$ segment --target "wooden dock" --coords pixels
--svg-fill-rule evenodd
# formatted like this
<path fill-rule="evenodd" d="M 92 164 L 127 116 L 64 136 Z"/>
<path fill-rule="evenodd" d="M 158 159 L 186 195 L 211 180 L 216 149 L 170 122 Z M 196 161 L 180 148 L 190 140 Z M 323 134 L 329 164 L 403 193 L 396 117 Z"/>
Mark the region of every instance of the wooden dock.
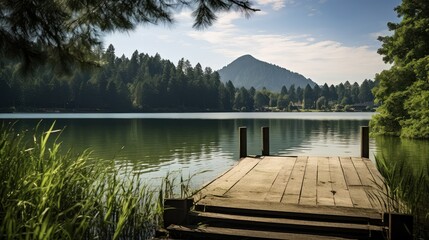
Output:
<path fill-rule="evenodd" d="M 381 183 L 379 174 L 374 165 L 369 159 L 345 157 L 309 157 L 303 156 L 291 157 L 266 156 L 259 158 L 244 158 L 233 168 L 203 188 L 200 193 L 203 202 L 208 198 L 212 204 L 216 199 L 229 200 L 251 200 L 257 202 L 290 204 L 310 206 L 330 206 L 371 209 L 381 212 L 381 207 L 378 202 L 373 201 L 371 195 L 377 192 L 376 182 Z"/>
<path fill-rule="evenodd" d="M 175 210 L 166 215 L 166 226 L 173 238 L 184 239 L 316 239 L 394 239 L 389 234 L 389 218 L 383 213 L 384 209 L 375 196 L 382 197 L 380 186 L 383 186 L 381 177 L 375 166 L 367 157 L 324 157 L 302 156 L 261 156 L 259 157 L 245 157 L 240 160 L 237 165 L 202 188 L 192 199 L 182 202 L 182 207 L 174 206 Z M 182 215 L 181 220 L 177 221 L 178 215 Z"/>

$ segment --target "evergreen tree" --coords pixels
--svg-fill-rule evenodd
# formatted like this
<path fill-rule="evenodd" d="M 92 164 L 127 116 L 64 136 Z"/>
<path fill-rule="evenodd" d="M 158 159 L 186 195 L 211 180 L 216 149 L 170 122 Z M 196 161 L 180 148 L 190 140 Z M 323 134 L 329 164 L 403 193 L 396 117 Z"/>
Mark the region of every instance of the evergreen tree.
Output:
<path fill-rule="evenodd" d="M 254 107 L 257 109 L 262 109 L 268 106 L 269 106 L 270 101 L 270 97 L 268 95 L 266 91 L 257 91 L 254 98 Z"/>
<path fill-rule="evenodd" d="M 102 35 L 106 32 L 132 30 L 138 25 L 144 23 L 173 23 L 173 14 L 185 6 L 193 10 L 194 28 L 203 28 L 211 25 L 216 19 L 219 12 L 242 11 L 247 15 L 258 9 L 252 9 L 250 1 L 220 0 L 214 0 L 210 1 L 198 0 L 191 2 L 178 0 L 166 1 L 151 0 L 139 1 L 121 1 L 103 0 L 81 1 L 68 0 L 60 1 L 51 0 L 41 1 L 14 1 L 0 0 L 0 19 L 0 59 L 16 59 L 23 62 L 22 66 L 27 70 L 32 66 L 48 61 L 52 65 L 57 66 L 62 70 L 73 70 L 72 65 L 100 64 L 98 55 L 101 44 Z"/>
<path fill-rule="evenodd" d="M 296 97 L 297 101 L 302 102 L 303 102 L 303 90 L 302 88 L 298 86 L 296 90 Z"/>
<path fill-rule="evenodd" d="M 319 95 L 325 97 L 326 100 L 329 101 L 331 100 L 330 92 L 329 91 L 329 87 L 327 83 L 326 83 L 322 86 L 321 90 L 321 94 Z"/>
<path fill-rule="evenodd" d="M 298 100 L 297 95 L 295 89 L 295 85 L 291 85 L 291 87 L 289 89 L 288 93 L 289 97 L 292 102 L 297 102 Z"/>
<path fill-rule="evenodd" d="M 359 84 L 356 82 L 352 85 L 351 90 L 351 97 L 350 95 L 352 103 L 355 104 L 359 102 L 359 98 L 360 88 Z"/>
<path fill-rule="evenodd" d="M 338 96 L 336 88 L 332 83 L 329 88 L 329 96 L 328 101 L 337 101 L 339 97 Z"/>
<path fill-rule="evenodd" d="M 359 93 L 359 101 L 363 103 L 368 102 L 372 102 L 374 99 L 374 97 L 371 90 L 372 90 L 374 86 L 371 86 L 371 80 L 364 80 L 360 86 Z"/>
<path fill-rule="evenodd" d="M 252 96 L 248 90 L 243 87 L 241 87 L 237 92 L 235 98 L 234 108 L 241 111 L 253 111 L 254 105 L 253 97 Z"/>
<path fill-rule="evenodd" d="M 309 84 L 308 83 L 304 90 L 303 95 L 303 108 L 305 109 L 309 109 L 313 108 L 315 99 L 315 96 L 313 90 Z"/>
<path fill-rule="evenodd" d="M 285 95 L 288 94 L 288 90 L 287 90 L 286 86 L 282 86 L 280 93 L 281 95 Z"/>

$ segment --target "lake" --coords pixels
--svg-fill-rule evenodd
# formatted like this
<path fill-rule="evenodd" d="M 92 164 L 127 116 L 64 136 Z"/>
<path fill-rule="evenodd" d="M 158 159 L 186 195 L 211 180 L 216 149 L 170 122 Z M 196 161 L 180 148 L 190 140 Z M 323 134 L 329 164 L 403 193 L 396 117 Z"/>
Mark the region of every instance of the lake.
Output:
<path fill-rule="evenodd" d="M 256 155 L 261 154 L 261 127 L 266 126 L 270 127 L 270 152 L 274 155 L 348 156 L 360 156 L 360 126 L 367 126 L 373 113 L 142 113 L 122 114 L 108 113 L 64 114 L 60 113 L 38 114 L 16 113 L 12 114 L 0 114 L 1 122 L 13 122 L 17 120 L 16 129 L 34 129 L 40 119 L 44 119 L 40 125 L 46 130 L 55 121 L 55 129 L 64 129 L 60 138 L 64 149 L 72 148 L 77 153 L 89 148 L 93 151 L 92 157 L 103 159 L 114 159 L 118 167 L 136 172 L 142 173 L 143 180 L 155 184 L 169 172 L 175 172 L 187 177 L 197 173 L 192 182 L 197 187 L 209 181 L 235 164 L 238 160 L 238 127 L 247 126 L 248 144 L 248 154 Z M 408 140 L 385 137 L 370 138 L 370 157 L 373 161 L 376 153 L 393 159 L 398 157 L 409 158 L 411 163 L 418 168 L 425 166 L 429 152 L 429 141 Z"/>

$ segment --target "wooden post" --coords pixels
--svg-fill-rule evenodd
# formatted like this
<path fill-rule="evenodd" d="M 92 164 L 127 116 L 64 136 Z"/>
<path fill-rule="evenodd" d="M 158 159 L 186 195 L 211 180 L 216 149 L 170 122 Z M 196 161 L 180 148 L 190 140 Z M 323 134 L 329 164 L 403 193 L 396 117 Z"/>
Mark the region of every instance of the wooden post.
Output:
<path fill-rule="evenodd" d="M 269 127 L 263 127 L 261 128 L 262 142 L 262 156 L 268 156 L 270 155 L 269 142 Z"/>
<path fill-rule="evenodd" d="M 164 211 L 163 215 L 164 223 L 164 227 L 166 228 L 172 224 L 179 225 L 184 224 L 188 224 L 189 219 L 188 218 L 188 214 L 190 210 L 193 205 L 193 198 L 190 198 L 186 199 L 165 199 L 164 202 Z"/>
<path fill-rule="evenodd" d="M 248 157 L 247 156 L 247 128 L 245 127 L 239 127 L 239 136 L 240 158 Z"/>
<path fill-rule="evenodd" d="M 384 213 L 384 225 L 389 228 L 387 239 L 392 240 L 402 240 L 413 239 L 413 215 L 394 213 Z"/>
<path fill-rule="evenodd" d="M 369 127 L 367 126 L 361 126 L 361 157 L 364 158 L 369 158 Z"/>

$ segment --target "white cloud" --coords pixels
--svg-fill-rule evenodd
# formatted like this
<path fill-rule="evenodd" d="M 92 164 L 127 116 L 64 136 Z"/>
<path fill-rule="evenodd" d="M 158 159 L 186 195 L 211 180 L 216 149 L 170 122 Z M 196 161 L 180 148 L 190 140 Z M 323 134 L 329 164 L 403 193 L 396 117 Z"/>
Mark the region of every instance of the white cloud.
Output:
<path fill-rule="evenodd" d="M 271 34 L 255 32 L 248 33 L 233 26 L 231 22 L 227 21 L 227 27 L 218 25 L 208 31 L 200 32 L 197 33 L 193 32 L 188 33 L 189 36 L 196 40 L 208 42 L 212 51 L 222 55 L 229 59 L 234 59 L 245 54 L 250 54 L 259 59 L 265 61 L 284 67 L 292 71 L 298 72 L 320 84 L 329 83 L 337 84 L 347 80 L 351 82 L 361 82 L 365 79 L 372 79 L 376 73 L 388 67 L 383 62 L 380 56 L 368 46 L 346 46 L 339 42 L 326 40 L 318 40 L 310 35 L 302 35 L 296 36 L 280 34 Z"/>
<path fill-rule="evenodd" d="M 243 14 L 236 12 L 223 13 L 218 15 L 218 19 L 213 26 L 202 31 L 192 29 L 192 17 L 190 11 L 183 11 L 175 15 L 176 25 L 166 27 L 154 26 L 146 26 L 139 28 L 136 32 L 127 34 L 113 34 L 106 40 L 106 44 L 113 43 L 119 55 L 123 53 L 129 56 L 137 49 L 141 52 L 152 54 L 159 52 L 163 58 L 169 59 L 174 62 L 183 57 L 189 59 L 194 63 L 199 62 L 203 65 L 218 69 L 222 67 L 241 55 L 250 54 L 257 58 L 283 67 L 312 79 L 320 84 L 326 83 L 335 84 L 346 81 L 355 82 L 361 82 L 367 78 L 373 78 L 375 74 L 389 67 L 382 62 L 382 57 L 377 54 L 373 46 L 348 46 L 328 38 L 323 39 L 311 34 L 304 34 L 298 35 L 273 33 L 269 28 L 245 28 L 236 26 L 239 19 L 243 19 Z M 368 38 L 374 39 L 380 35 L 388 35 L 388 31 L 373 33 L 368 33 Z M 293 2 L 287 0 L 283 3 L 290 4 Z"/>
<path fill-rule="evenodd" d="M 378 32 L 370 33 L 370 37 L 373 39 L 378 39 L 379 36 L 392 36 L 393 34 L 393 32 L 386 29 L 384 30 L 382 30 Z"/>
<path fill-rule="evenodd" d="M 292 0 L 257 0 L 257 4 L 264 5 L 271 5 L 272 9 L 277 11 L 285 7 L 287 3 L 288 4 L 292 4 L 295 2 Z"/>

